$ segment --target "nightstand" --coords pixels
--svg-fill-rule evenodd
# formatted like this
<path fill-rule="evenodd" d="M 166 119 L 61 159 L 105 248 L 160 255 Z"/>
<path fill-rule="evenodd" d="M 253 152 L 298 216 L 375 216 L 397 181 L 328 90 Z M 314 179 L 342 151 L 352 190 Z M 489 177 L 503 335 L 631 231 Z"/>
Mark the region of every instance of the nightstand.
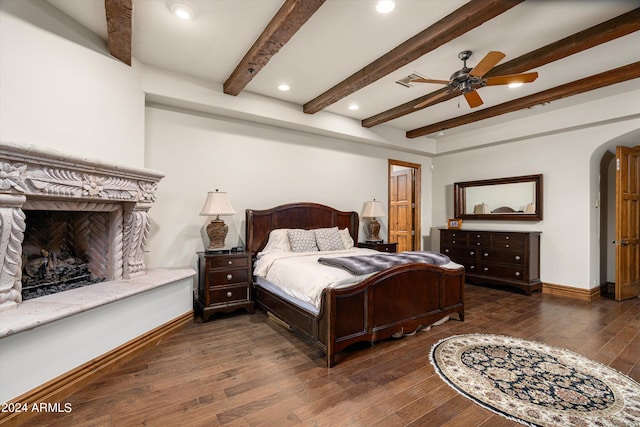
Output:
<path fill-rule="evenodd" d="M 379 242 L 381 243 L 373 242 L 358 242 L 356 247 L 362 248 L 366 248 L 373 249 L 382 252 L 396 253 L 397 249 L 397 243 L 387 243 Z"/>
<path fill-rule="evenodd" d="M 218 312 L 230 312 L 240 309 L 245 309 L 252 314 L 254 308 L 254 303 L 251 299 L 251 284 L 252 280 L 251 261 L 252 254 L 250 252 L 223 254 L 210 254 L 199 251 L 199 279 L 197 309 L 201 312 L 203 322 L 208 321 L 210 316 Z"/>

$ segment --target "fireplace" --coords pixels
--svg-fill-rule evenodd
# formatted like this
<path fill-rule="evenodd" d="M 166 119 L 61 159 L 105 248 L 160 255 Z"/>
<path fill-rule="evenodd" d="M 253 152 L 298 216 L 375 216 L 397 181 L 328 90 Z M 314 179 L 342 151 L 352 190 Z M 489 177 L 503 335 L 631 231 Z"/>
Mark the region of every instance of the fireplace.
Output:
<path fill-rule="evenodd" d="M 0 143 L 0 310 L 17 306 L 24 298 L 32 298 L 45 294 L 104 281 L 126 279 L 145 273 L 144 254 L 149 230 L 148 211 L 155 199 L 155 191 L 162 174 L 150 170 L 127 168 L 4 143 Z"/>

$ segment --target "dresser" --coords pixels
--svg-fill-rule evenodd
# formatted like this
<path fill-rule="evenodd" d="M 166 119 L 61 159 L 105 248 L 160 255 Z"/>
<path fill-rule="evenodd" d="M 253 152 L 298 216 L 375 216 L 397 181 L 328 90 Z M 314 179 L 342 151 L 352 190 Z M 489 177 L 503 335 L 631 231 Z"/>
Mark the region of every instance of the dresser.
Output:
<path fill-rule="evenodd" d="M 465 277 L 467 282 L 473 283 L 505 285 L 512 286 L 522 290 L 529 296 L 534 291 L 541 290 L 540 271 L 540 232 L 484 231 L 441 229 L 440 251 L 465 267 Z"/>
<path fill-rule="evenodd" d="M 251 267 L 251 253 L 211 254 L 199 252 L 198 256 L 199 280 L 197 304 L 197 310 L 201 313 L 203 322 L 208 321 L 210 316 L 218 312 L 230 312 L 240 309 L 245 309 L 252 313 L 254 309 L 254 304 L 251 297 L 251 282 L 252 278 Z"/>

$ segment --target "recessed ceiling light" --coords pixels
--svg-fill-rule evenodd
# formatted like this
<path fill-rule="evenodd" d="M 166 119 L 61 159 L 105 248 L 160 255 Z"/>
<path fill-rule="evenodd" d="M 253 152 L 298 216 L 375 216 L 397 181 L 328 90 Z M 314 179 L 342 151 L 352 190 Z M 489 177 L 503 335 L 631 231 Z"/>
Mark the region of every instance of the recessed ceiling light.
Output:
<path fill-rule="evenodd" d="M 179 2 L 170 2 L 168 4 L 171 11 L 175 16 L 181 19 L 185 20 L 189 20 L 195 18 L 195 13 L 192 7 L 191 7 L 185 3 Z"/>
<path fill-rule="evenodd" d="M 356 104 L 352 104 L 348 106 L 348 109 L 354 111 L 359 109 L 359 106 Z"/>
<path fill-rule="evenodd" d="M 511 88 L 517 88 L 523 85 L 523 83 L 521 82 L 515 82 L 517 83 L 512 83 L 508 84 L 508 87 Z"/>
<path fill-rule="evenodd" d="M 278 89 L 281 91 L 286 91 L 290 90 L 290 86 L 287 84 L 283 84 L 285 83 L 278 85 Z"/>
<path fill-rule="evenodd" d="M 395 1 L 393 0 L 379 0 L 376 5 L 376 9 L 379 13 L 384 14 L 391 12 L 395 7 Z"/>

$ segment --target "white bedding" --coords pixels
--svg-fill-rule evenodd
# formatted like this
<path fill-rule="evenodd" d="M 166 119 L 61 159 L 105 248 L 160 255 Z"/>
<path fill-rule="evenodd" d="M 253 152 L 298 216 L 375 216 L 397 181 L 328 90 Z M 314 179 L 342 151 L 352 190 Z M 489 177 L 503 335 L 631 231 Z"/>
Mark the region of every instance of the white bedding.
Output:
<path fill-rule="evenodd" d="M 357 283 L 374 274 L 356 276 L 342 269 L 328 266 L 318 263 L 318 257 L 336 257 L 371 254 L 379 253 L 375 250 L 362 248 L 352 248 L 344 250 L 331 251 L 260 253 L 252 274 L 267 280 L 281 289 L 284 293 L 297 299 L 311 304 L 318 309 L 320 308 L 320 300 L 323 289 L 329 287 L 338 287 Z"/>

